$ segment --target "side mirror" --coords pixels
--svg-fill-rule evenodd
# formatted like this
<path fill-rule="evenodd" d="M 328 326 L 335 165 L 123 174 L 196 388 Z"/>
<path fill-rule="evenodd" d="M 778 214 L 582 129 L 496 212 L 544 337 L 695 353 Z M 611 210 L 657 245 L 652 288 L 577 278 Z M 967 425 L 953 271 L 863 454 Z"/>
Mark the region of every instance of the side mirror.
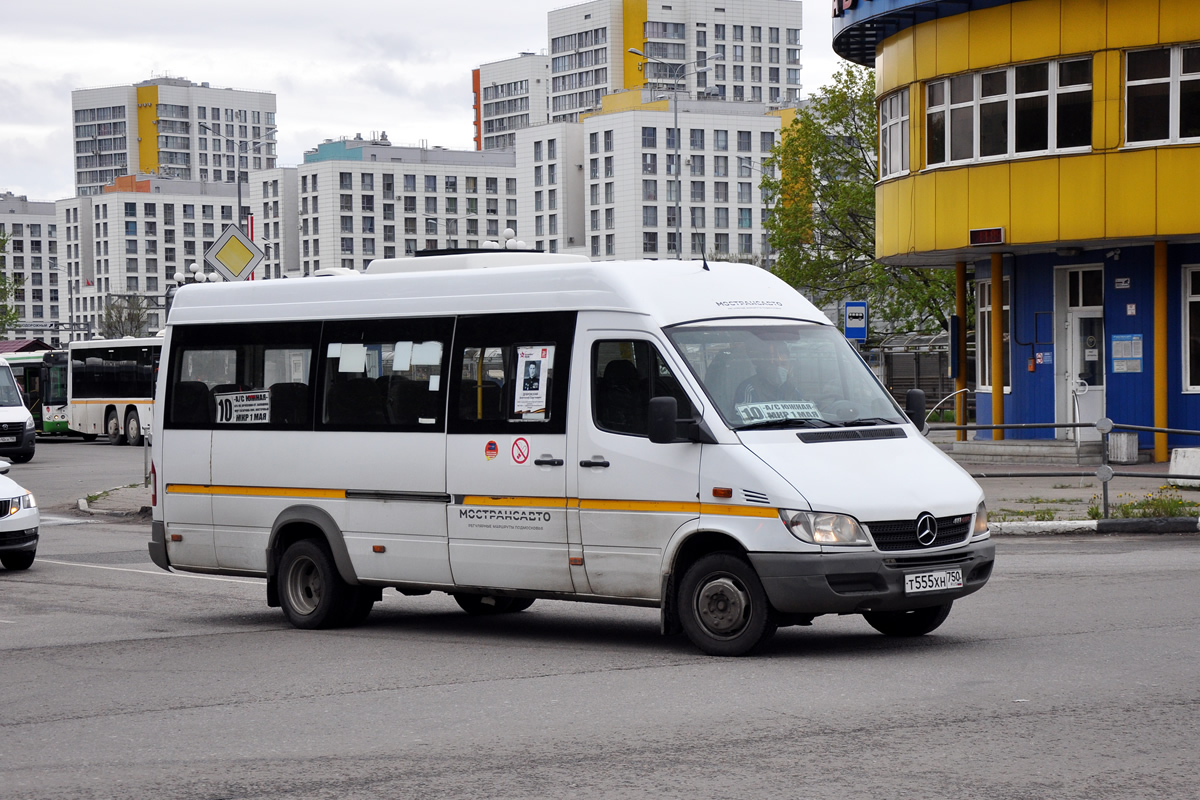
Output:
<path fill-rule="evenodd" d="M 925 419 L 926 413 L 926 396 L 924 390 L 917 388 L 907 390 L 905 400 L 905 411 L 908 417 L 919 430 L 924 433 L 926 429 Z"/>
<path fill-rule="evenodd" d="M 649 402 L 648 423 L 648 437 L 652 443 L 670 443 L 675 441 L 677 437 L 676 419 L 678 412 L 678 404 L 676 398 L 668 396 L 653 397 Z"/>

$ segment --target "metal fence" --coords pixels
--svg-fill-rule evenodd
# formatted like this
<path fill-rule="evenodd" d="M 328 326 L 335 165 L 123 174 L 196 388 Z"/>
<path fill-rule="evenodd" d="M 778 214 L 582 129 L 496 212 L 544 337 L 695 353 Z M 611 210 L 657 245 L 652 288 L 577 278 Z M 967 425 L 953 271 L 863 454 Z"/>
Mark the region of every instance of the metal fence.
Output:
<path fill-rule="evenodd" d="M 973 478 L 1026 478 L 1049 477 L 1095 477 L 1102 482 L 1102 514 L 1104 519 L 1109 519 L 1109 482 L 1115 478 L 1147 478 L 1147 473 L 1123 471 L 1115 471 L 1109 463 L 1109 435 L 1115 431 L 1147 432 L 1200 437 L 1200 430 L 1157 427 L 1115 423 L 1106 417 L 1095 422 L 1067 423 L 1031 423 L 951 425 L 929 425 L 929 431 L 1025 430 L 1034 429 L 1094 429 L 1102 435 L 1102 463 L 1094 472 L 1074 471 L 1000 472 L 972 473 Z M 1154 473 L 1154 478 L 1199 481 L 1200 476 L 1193 474 Z"/>

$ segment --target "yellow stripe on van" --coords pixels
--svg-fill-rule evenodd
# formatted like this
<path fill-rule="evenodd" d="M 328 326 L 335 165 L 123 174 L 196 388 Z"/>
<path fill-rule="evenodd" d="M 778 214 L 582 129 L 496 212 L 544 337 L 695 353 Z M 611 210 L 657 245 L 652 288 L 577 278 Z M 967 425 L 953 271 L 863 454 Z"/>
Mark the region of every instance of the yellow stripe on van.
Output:
<path fill-rule="evenodd" d="M 167 484 L 166 493 L 175 494 L 263 497 L 293 497 L 327 499 L 346 499 L 346 489 L 325 489 L 281 487 L 229 486 L 176 484 Z"/>
<path fill-rule="evenodd" d="M 540 508 L 561 508 L 574 507 L 573 503 L 566 498 L 542 497 L 483 496 L 464 496 L 462 505 L 467 506 L 535 507 Z"/>
<path fill-rule="evenodd" d="M 720 504 L 701 504 L 701 512 L 705 514 L 778 519 L 778 509 L 773 508 Z"/>
<path fill-rule="evenodd" d="M 689 502 L 614 500 L 543 497 L 490 496 L 464 496 L 461 505 L 466 506 L 487 506 L 537 508 L 577 508 L 588 511 L 703 514 L 760 518 L 776 518 L 779 512 L 774 508 L 721 504 L 704 504 Z M 325 499 L 346 499 L 348 493 L 343 489 L 330 489 L 180 484 L 168 484 L 165 489 L 167 494 L 261 497 L 291 497 Z"/>
<path fill-rule="evenodd" d="M 700 504 L 692 502 L 643 501 L 621 500 L 589 500 L 579 500 L 579 506 L 581 510 L 598 510 L 672 513 L 685 513 L 700 514 Z"/>

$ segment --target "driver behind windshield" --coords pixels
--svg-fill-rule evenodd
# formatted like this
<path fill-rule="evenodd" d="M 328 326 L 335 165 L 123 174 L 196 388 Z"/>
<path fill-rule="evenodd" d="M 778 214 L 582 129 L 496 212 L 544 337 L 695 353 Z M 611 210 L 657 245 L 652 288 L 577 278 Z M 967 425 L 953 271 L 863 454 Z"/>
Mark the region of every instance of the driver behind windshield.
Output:
<path fill-rule="evenodd" d="M 755 339 L 750 342 L 750 356 L 755 372 L 739 384 L 735 392 L 734 404 L 761 402 L 771 402 L 800 399 L 800 395 L 789 377 L 790 356 L 786 343 L 779 341 L 766 341 Z"/>

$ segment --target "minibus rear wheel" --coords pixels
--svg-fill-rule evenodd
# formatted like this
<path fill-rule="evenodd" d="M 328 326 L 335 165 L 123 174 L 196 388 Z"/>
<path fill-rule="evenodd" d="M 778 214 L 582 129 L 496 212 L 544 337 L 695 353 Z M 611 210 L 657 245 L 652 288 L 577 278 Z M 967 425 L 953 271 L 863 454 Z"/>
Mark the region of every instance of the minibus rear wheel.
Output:
<path fill-rule="evenodd" d="M 764 589 L 752 566 L 738 555 L 725 552 L 703 556 L 687 569 L 680 583 L 677 605 L 681 625 L 688 637 L 699 649 L 711 655 L 738 656 L 749 653 L 774 634 L 777 627 Z"/>
<path fill-rule="evenodd" d="M 897 637 L 911 637 L 920 636 L 931 632 L 940 626 L 946 619 L 952 608 L 953 600 L 941 605 L 905 611 L 883 612 L 865 612 L 863 615 L 868 624 L 885 635 Z"/>
<path fill-rule="evenodd" d="M 341 579 L 327 547 L 321 542 L 305 538 L 289 546 L 282 557 L 279 568 L 280 603 L 288 619 L 295 627 L 306 629 L 337 627 L 345 623 L 353 598 L 353 589 Z"/>

